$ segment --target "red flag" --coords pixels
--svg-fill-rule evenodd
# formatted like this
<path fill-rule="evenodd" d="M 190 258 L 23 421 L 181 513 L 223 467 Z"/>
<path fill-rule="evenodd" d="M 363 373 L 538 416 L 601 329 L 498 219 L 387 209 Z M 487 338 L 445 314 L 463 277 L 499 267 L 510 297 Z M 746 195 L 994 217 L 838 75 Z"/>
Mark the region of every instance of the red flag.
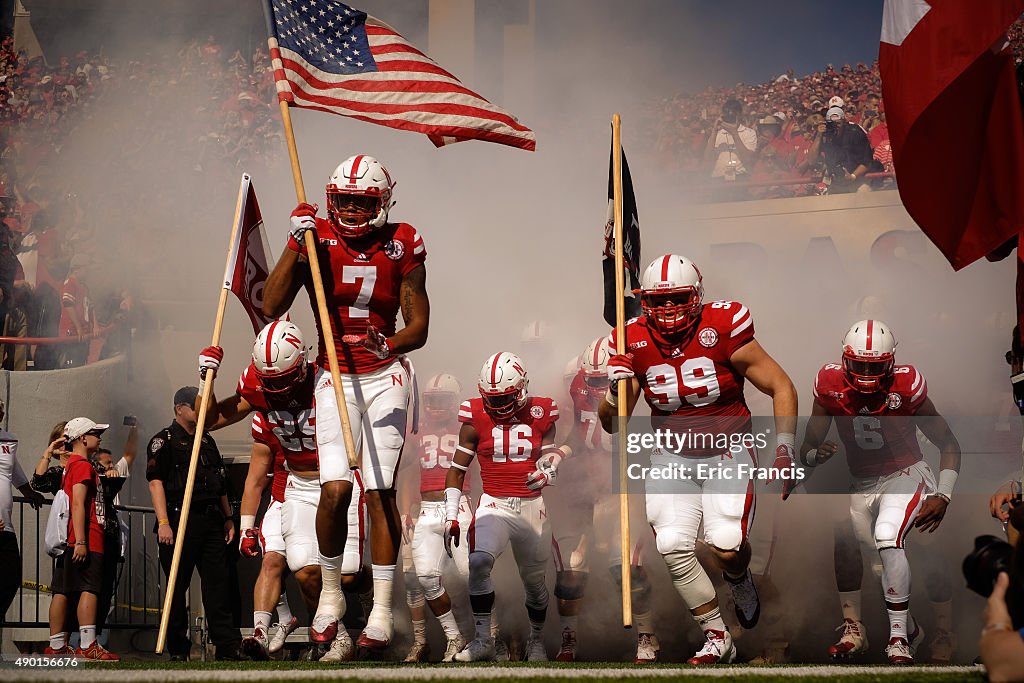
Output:
<path fill-rule="evenodd" d="M 235 237 L 225 271 L 224 286 L 237 296 L 250 318 L 255 334 L 275 319 L 263 313 L 263 291 L 272 263 L 267 250 L 262 217 L 250 176 L 244 173 L 241 180 L 240 193 L 243 199 L 236 221 Z"/>
<path fill-rule="evenodd" d="M 1024 10 L 1024 0 L 981 2 L 973 0 L 886 0 L 879 55 L 884 101 L 899 192 L 909 214 L 956 269 L 964 268 L 1019 233 L 1024 227 L 1024 131 L 1011 51 L 1006 48 L 1005 32 Z"/>
<path fill-rule="evenodd" d="M 270 51 L 279 98 L 296 107 L 316 109 L 394 128 L 426 134 L 436 147 L 472 139 L 484 140 L 535 151 L 535 133 L 510 114 L 468 88 L 387 24 L 339 1 L 321 2 L 302 0 L 264 0 Z"/>

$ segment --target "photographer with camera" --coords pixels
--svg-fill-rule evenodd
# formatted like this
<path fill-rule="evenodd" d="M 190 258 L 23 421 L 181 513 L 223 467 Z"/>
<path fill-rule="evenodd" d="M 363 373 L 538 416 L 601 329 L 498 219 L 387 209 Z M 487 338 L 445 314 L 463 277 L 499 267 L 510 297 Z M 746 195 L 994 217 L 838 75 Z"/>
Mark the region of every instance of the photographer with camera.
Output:
<path fill-rule="evenodd" d="M 721 114 L 712 127 L 705 150 L 705 162 L 712 167 L 711 178 L 732 182 L 736 181 L 738 176 L 747 175 L 748 170 L 753 163 L 758 144 L 756 132 L 741 122 L 742 106 L 737 99 L 729 99 L 723 104 Z"/>
<path fill-rule="evenodd" d="M 846 120 L 845 110 L 837 106 L 830 106 L 826 112 L 824 122 L 817 125 L 814 138 L 805 163 L 812 163 L 820 158 L 824 163 L 827 175 L 831 177 L 830 193 L 856 192 L 868 188 L 864 177 L 873 163 L 872 151 L 866 134 L 861 127 Z"/>
<path fill-rule="evenodd" d="M 1006 524 L 1011 544 L 991 535 L 976 537 L 974 550 L 963 560 L 963 572 L 970 589 L 988 599 L 979 644 L 981 659 L 986 668 L 988 677 L 993 683 L 1007 681 L 1024 681 L 1024 545 L 1015 542 L 1024 526 L 1024 507 L 1021 496 L 1021 482 L 1015 481 L 1003 486 L 990 498 L 990 509 L 993 516 Z"/>

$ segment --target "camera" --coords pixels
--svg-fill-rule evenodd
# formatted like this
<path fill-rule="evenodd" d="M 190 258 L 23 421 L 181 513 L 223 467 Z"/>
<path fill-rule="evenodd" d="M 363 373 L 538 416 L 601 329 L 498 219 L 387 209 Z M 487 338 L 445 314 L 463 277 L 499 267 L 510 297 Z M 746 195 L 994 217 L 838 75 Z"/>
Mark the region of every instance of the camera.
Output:
<path fill-rule="evenodd" d="M 131 427 L 137 426 L 138 422 L 136 416 L 132 415 L 126 415 L 123 419 L 123 425 Z"/>
<path fill-rule="evenodd" d="M 1000 572 L 1006 572 L 1009 576 L 1010 584 L 1006 594 L 1006 602 L 1015 630 L 1024 626 L 1024 578 L 1021 574 L 1021 560 L 1020 555 L 1022 544 L 1016 549 L 1008 543 L 995 536 L 986 535 L 976 537 L 973 550 L 963 559 L 962 570 L 969 589 L 985 598 L 991 595 L 995 582 Z"/>

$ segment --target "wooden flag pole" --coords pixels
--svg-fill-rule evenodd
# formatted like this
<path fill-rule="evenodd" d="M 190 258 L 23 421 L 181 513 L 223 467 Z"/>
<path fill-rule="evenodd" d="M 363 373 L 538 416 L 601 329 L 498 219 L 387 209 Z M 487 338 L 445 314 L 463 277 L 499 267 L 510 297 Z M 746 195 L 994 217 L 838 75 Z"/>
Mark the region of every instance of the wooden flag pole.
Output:
<path fill-rule="evenodd" d="M 193 492 L 199 454 L 205 429 L 205 424 L 216 372 L 209 371 L 201 382 L 201 403 L 197 418 L 197 422 L 180 516 L 176 532 L 172 561 L 168 574 L 155 652 L 161 654 L 165 646 L 171 608 L 186 532 Z M 241 220 L 245 187 L 244 175 L 239 191 L 226 261 L 225 270 L 231 267 L 232 248 L 235 243 Z M 217 308 L 211 346 L 219 346 L 229 289 L 222 287 Z"/>
<path fill-rule="evenodd" d="M 623 626 L 628 629 L 632 627 L 631 572 L 631 551 L 629 520 L 629 507 L 626 447 L 628 394 L 631 387 L 629 380 L 618 380 L 618 431 L 620 526 L 622 613 Z M 625 326 L 623 230 L 623 220 L 621 126 L 620 115 L 615 113 L 612 120 L 612 132 L 614 239 L 616 302 L 616 354 L 626 353 Z"/>
<path fill-rule="evenodd" d="M 350 468 L 356 470 L 359 466 L 359 460 L 355 448 L 340 372 L 330 316 L 327 308 L 326 299 L 318 258 L 315 231 L 307 230 L 304 236 L 306 250 L 313 282 L 318 314 L 330 371 L 342 426 L 343 437 Z M 280 105 L 296 194 L 298 203 L 305 203 L 306 199 L 288 103 L 280 99 Z"/>

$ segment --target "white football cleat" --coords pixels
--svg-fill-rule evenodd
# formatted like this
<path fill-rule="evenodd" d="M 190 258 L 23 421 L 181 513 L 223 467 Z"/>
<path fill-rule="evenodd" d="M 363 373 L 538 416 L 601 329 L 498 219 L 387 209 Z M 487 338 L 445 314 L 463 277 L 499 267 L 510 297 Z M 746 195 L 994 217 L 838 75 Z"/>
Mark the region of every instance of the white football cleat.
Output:
<path fill-rule="evenodd" d="M 931 662 L 937 664 L 949 664 L 952 660 L 958 644 L 957 636 L 949 631 L 939 630 L 936 635 L 931 641 L 929 645 L 930 657 Z"/>
<path fill-rule="evenodd" d="M 448 640 L 444 656 L 441 661 L 444 662 L 451 662 L 455 661 L 455 655 L 463 649 L 466 645 L 465 639 L 460 635 L 452 639 Z"/>
<path fill-rule="evenodd" d="M 847 618 L 836 630 L 841 630 L 842 634 L 839 641 L 829 647 L 829 655 L 834 659 L 843 659 L 866 652 L 869 646 L 865 628 L 862 622 Z"/>
<path fill-rule="evenodd" d="M 901 637 L 892 637 L 885 649 L 885 653 L 890 665 L 912 665 L 914 662 L 913 654 L 907 641 Z"/>
<path fill-rule="evenodd" d="M 722 575 L 730 589 L 734 604 L 737 618 L 741 626 L 745 629 L 753 629 L 759 621 L 760 613 L 760 606 L 759 597 L 749 568 L 738 582 Z"/>
<path fill-rule="evenodd" d="M 285 645 L 288 636 L 298 628 L 299 622 L 296 617 L 292 617 L 288 623 L 289 624 L 277 623 L 271 626 L 269 645 L 268 650 L 271 654 L 279 652 Z"/>
<path fill-rule="evenodd" d="M 493 638 L 487 638 L 485 639 L 477 638 L 472 641 L 462 650 L 455 655 L 454 660 L 460 662 L 489 661 L 495 661 L 495 642 Z"/>
<path fill-rule="evenodd" d="M 239 648 L 242 653 L 251 659 L 257 661 L 264 661 L 268 659 L 268 651 L 269 641 L 265 631 L 261 628 L 256 628 L 253 632 L 252 636 L 243 639 Z"/>
<path fill-rule="evenodd" d="M 525 653 L 526 657 L 526 661 L 549 661 L 542 639 L 538 637 L 531 637 L 526 644 L 526 649 Z"/>
<path fill-rule="evenodd" d="M 647 664 L 657 662 L 660 649 L 660 645 L 654 633 L 638 633 L 637 650 L 635 660 L 635 664 Z"/>
<path fill-rule="evenodd" d="M 355 649 L 353 642 L 348 632 L 345 628 L 339 628 L 336 637 L 332 642 L 328 650 L 319 661 L 323 662 L 336 663 L 351 661 L 354 657 Z"/>
<path fill-rule="evenodd" d="M 719 631 L 710 629 L 705 631 L 706 641 L 703 647 L 694 656 L 687 660 L 687 664 L 695 665 L 728 664 L 735 660 L 736 652 L 732 637 L 728 631 Z"/>
<path fill-rule="evenodd" d="M 428 643 L 424 641 L 425 642 L 414 642 L 409 652 L 403 661 L 405 663 L 416 663 L 427 662 L 430 650 Z"/>
<path fill-rule="evenodd" d="M 571 662 L 575 661 L 576 655 L 576 632 L 570 628 L 563 629 L 561 646 L 556 656 L 555 661 Z"/>

